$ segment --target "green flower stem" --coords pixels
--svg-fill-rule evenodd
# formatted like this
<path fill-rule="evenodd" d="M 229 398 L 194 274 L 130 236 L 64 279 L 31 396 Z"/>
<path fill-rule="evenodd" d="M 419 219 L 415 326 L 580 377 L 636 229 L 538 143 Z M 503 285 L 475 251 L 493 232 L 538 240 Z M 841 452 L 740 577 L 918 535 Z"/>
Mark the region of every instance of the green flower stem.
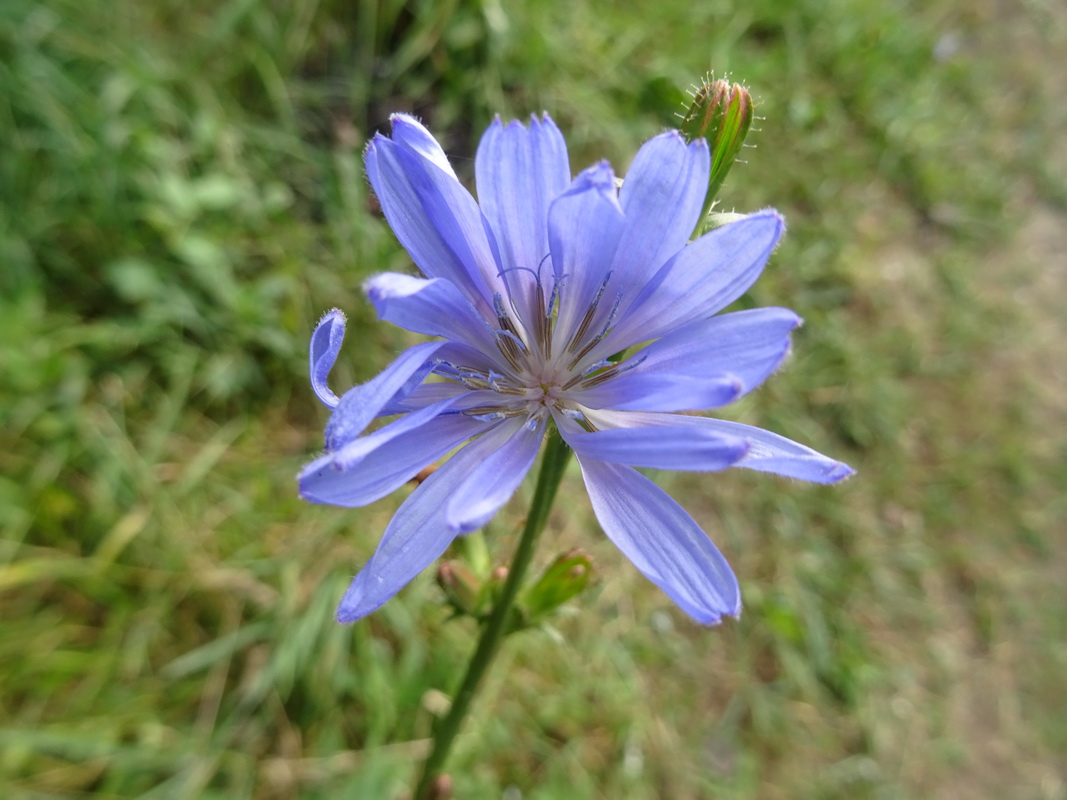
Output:
<path fill-rule="evenodd" d="M 542 460 L 535 492 L 522 534 L 501 593 L 483 630 L 462 682 L 452 702 L 450 710 L 434 731 L 433 748 L 423 767 L 423 771 L 415 790 L 412 800 L 428 800 L 431 787 L 444 766 L 451 747 L 478 687 L 509 627 L 515 601 L 534 553 L 537 540 L 547 521 L 550 510 L 568 462 L 571 451 L 556 431 L 551 430 Z"/>

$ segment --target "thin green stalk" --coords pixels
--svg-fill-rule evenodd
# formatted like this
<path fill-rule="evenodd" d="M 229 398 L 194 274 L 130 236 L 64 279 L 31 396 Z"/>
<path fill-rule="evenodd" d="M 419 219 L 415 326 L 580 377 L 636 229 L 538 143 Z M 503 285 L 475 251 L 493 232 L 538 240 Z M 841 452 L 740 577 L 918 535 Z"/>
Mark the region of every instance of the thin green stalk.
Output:
<path fill-rule="evenodd" d="M 468 711 L 473 697 L 507 630 L 512 615 L 514 603 L 534 554 L 536 542 L 547 521 L 549 512 L 563 475 L 571 452 L 558 433 L 552 431 L 548 437 L 548 443 L 542 459 L 535 492 L 522 534 L 501 593 L 484 628 L 459 689 L 453 699 L 449 712 L 434 731 L 433 748 L 425 763 L 413 796 L 414 800 L 427 800 L 429 791 L 435 779 L 441 772 L 453 742 Z"/>

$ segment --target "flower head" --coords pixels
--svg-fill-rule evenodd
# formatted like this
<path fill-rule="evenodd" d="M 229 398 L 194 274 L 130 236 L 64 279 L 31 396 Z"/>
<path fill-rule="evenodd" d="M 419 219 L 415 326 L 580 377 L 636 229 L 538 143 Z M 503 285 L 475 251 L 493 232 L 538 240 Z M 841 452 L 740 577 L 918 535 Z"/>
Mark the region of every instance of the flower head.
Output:
<path fill-rule="evenodd" d="M 598 163 L 572 179 L 564 138 L 548 116 L 523 124 L 494 122 L 484 134 L 475 159 L 478 202 L 460 184 L 438 142 L 410 116 L 394 115 L 392 137 L 376 136 L 366 149 L 366 168 L 387 220 L 425 278 L 387 272 L 368 279 L 364 289 L 382 319 L 437 339 L 407 349 L 377 377 L 337 397 L 325 382 L 342 344 L 345 317 L 336 309 L 326 314 L 311 338 L 311 386 L 333 413 L 326 428 L 326 452 L 300 472 L 300 494 L 310 501 L 358 508 L 389 494 L 436 460 L 466 443 L 417 487 L 398 509 L 373 556 L 353 581 L 340 604 L 337 619 L 349 623 L 376 609 L 443 553 L 456 536 L 482 527 L 508 500 L 531 468 L 550 421 L 575 452 L 599 523 L 635 566 L 696 620 L 709 624 L 740 611 L 738 584 L 727 562 L 686 511 L 634 467 L 711 471 L 737 466 L 828 484 L 852 474 L 847 466 L 762 429 L 687 413 L 723 406 L 759 385 L 784 359 L 798 316 L 783 308 L 765 308 L 715 315 L 743 294 L 758 276 L 783 231 L 783 221 L 773 210 L 752 214 L 688 242 L 700 217 L 710 170 L 709 148 L 702 138 L 688 145 L 678 131 L 661 134 L 641 147 L 620 190 L 608 163 Z M 368 433 L 368 425 L 378 417 L 396 418 Z"/>

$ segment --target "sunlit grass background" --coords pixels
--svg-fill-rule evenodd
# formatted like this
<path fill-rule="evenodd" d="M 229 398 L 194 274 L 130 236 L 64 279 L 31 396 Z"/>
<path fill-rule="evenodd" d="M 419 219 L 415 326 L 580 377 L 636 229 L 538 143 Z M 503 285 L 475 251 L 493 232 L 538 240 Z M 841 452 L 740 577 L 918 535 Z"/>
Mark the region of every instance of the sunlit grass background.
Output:
<path fill-rule="evenodd" d="M 307 506 L 295 496 L 294 474 L 320 447 L 325 414 L 306 386 L 305 345 L 318 313 L 340 305 L 354 322 L 335 379 L 339 387 L 373 376 L 408 340 L 374 318 L 358 289 L 367 274 L 410 266 L 378 212 L 362 175 L 361 146 L 398 109 L 426 119 L 469 181 L 476 138 L 493 116 L 548 110 L 568 136 L 574 171 L 607 156 L 622 173 L 640 142 L 672 123 L 685 87 L 709 68 L 748 82 L 764 119 L 720 196 L 726 209 L 780 208 L 791 229 L 744 305 L 785 304 L 806 318 L 789 365 L 730 415 L 778 431 L 852 463 L 860 474 L 843 487 L 819 488 L 748 473 L 659 477 L 726 552 L 743 582 L 743 618 L 712 630 L 694 625 L 602 540 L 576 475 L 567 480 L 540 558 L 580 545 L 594 555 L 599 581 L 553 628 L 511 638 L 452 760 L 457 798 L 1067 798 L 1067 570 L 1064 299 L 1067 295 L 1067 11 L 1057 2 L 806 0 L 595 2 L 588 0 L 156 0 L 3 0 L 0 14 L 0 794 L 6 798 L 399 798 L 423 754 L 438 695 L 454 687 L 476 631 L 468 621 L 450 621 L 429 573 L 368 620 L 347 628 L 333 623 L 334 605 L 402 497 L 356 511 Z M 528 489 L 486 531 L 496 558 L 507 559 Z"/>

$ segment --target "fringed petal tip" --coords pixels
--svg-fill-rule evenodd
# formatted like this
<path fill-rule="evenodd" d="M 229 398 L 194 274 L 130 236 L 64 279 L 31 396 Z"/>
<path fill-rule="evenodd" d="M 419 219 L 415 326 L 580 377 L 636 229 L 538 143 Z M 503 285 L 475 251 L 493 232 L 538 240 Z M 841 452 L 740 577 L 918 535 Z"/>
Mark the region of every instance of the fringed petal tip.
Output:
<path fill-rule="evenodd" d="M 758 239 L 769 245 L 768 252 L 773 251 L 778 245 L 786 230 L 786 224 L 784 216 L 776 209 L 771 206 L 754 212 L 746 213 L 725 212 L 719 215 L 724 223 L 709 233 L 713 233 L 737 226 L 736 231 L 746 230 L 749 236 L 754 239 Z"/>
<path fill-rule="evenodd" d="M 826 480 L 826 484 L 833 484 L 841 482 L 855 475 L 856 471 L 848 465 L 842 462 L 838 462 L 836 466 L 828 474 Z"/>
<path fill-rule="evenodd" d="M 495 114 L 489 126 L 490 129 L 495 128 L 501 128 L 516 125 L 526 128 L 533 129 L 543 124 L 556 128 L 555 124 L 547 110 L 543 110 L 539 113 L 535 112 L 531 112 L 527 120 L 516 118 L 506 120 L 499 114 Z"/>
<path fill-rule="evenodd" d="M 616 178 L 609 161 L 603 160 L 582 171 L 560 197 L 566 197 L 592 191 L 596 192 L 606 199 L 622 214 L 622 208 L 618 201 L 618 194 Z"/>
<path fill-rule="evenodd" d="M 768 219 L 768 221 L 772 220 L 776 223 L 775 232 L 775 247 L 780 242 L 781 238 L 786 232 L 786 222 L 784 217 L 776 208 L 768 207 L 746 216 L 753 217 L 759 217 Z"/>
<path fill-rule="evenodd" d="M 713 613 L 702 611 L 695 613 L 690 609 L 683 609 L 693 620 L 702 625 L 709 627 L 713 627 L 722 624 L 724 618 L 739 619 L 741 615 L 741 605 L 739 600 L 737 605 L 733 610 Z"/>
<path fill-rule="evenodd" d="M 647 146 L 651 143 L 659 141 L 669 141 L 673 144 L 676 142 L 691 151 L 705 150 L 711 152 L 706 140 L 702 138 L 698 138 L 691 141 L 687 141 L 686 136 L 678 129 L 670 128 L 662 132 L 648 141 L 643 146 Z"/>
<path fill-rule="evenodd" d="M 381 302 L 388 297 L 400 296 L 402 297 L 414 293 L 426 283 L 425 279 L 399 273 L 383 272 L 372 275 L 363 281 L 361 287 L 367 299 L 374 305 L 380 319 L 382 312 L 380 307 Z"/>
<path fill-rule="evenodd" d="M 348 597 L 352 592 L 351 588 L 339 604 L 335 614 L 336 621 L 341 624 L 353 624 L 385 604 L 391 596 L 372 606 L 360 602 L 360 597 Z"/>
<path fill-rule="evenodd" d="M 735 575 L 726 560 L 703 531 L 681 506 L 647 478 L 631 468 L 578 457 L 595 514 L 604 532 L 641 572 L 668 595 L 678 606 L 696 621 L 708 625 L 718 623 L 723 615 L 736 616 L 740 610 L 740 591 Z"/>
<path fill-rule="evenodd" d="M 311 337 L 309 351 L 310 380 L 316 397 L 329 409 L 336 408 L 340 401 L 339 397 L 328 387 L 327 378 L 336 360 L 343 341 L 346 325 L 346 318 L 343 312 L 338 309 L 332 309 L 323 315 Z"/>

